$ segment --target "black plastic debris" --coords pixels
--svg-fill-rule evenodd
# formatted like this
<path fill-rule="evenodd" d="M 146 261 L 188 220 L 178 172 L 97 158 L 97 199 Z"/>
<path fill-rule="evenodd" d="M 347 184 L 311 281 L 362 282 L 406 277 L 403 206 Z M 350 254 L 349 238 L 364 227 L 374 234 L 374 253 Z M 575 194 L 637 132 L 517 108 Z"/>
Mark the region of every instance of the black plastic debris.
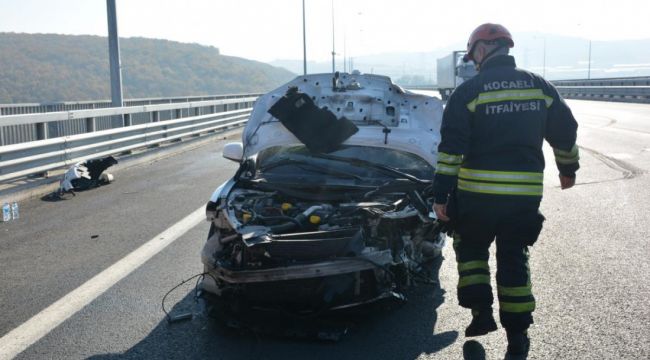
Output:
<path fill-rule="evenodd" d="M 102 173 L 110 167 L 118 163 L 118 161 L 112 155 L 104 158 L 89 160 L 82 164 L 82 165 L 86 167 L 90 178 L 82 177 L 70 181 L 74 187 L 74 190 L 81 191 L 111 182 L 106 178 L 102 178 Z"/>
<path fill-rule="evenodd" d="M 178 314 L 180 315 L 171 316 L 168 318 L 168 322 L 171 324 L 180 322 L 185 321 L 192 320 L 193 318 L 193 313 L 189 312 L 188 313 Z"/>
<path fill-rule="evenodd" d="M 311 151 L 316 152 L 326 153 L 334 151 L 346 140 L 358 131 L 357 126 L 344 117 L 338 119 L 331 111 L 317 107 L 310 96 L 304 93 L 299 92 L 297 87 L 291 87 L 284 96 L 277 101 L 268 111 L 271 115 L 275 117 Z"/>
<path fill-rule="evenodd" d="M 75 191 L 83 191 L 111 183 L 115 177 L 111 174 L 104 171 L 119 162 L 114 157 L 110 156 L 102 158 L 90 160 L 74 164 L 65 172 L 57 190 L 40 198 L 45 201 L 55 201 L 64 200 L 63 195 L 69 193 L 75 196 Z"/>

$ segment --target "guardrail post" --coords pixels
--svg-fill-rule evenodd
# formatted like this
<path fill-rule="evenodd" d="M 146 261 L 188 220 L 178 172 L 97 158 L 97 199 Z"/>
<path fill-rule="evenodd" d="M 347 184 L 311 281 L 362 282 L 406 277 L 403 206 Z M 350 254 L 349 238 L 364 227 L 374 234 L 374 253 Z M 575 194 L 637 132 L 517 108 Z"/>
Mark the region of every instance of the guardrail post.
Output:
<path fill-rule="evenodd" d="M 175 109 L 175 119 L 180 119 L 182 116 L 182 109 Z"/>
<path fill-rule="evenodd" d="M 49 124 L 47 123 L 36 123 L 36 134 L 37 140 L 44 140 L 48 138 L 48 130 Z M 50 174 L 50 172 L 48 171 L 38 173 L 32 175 L 34 176 L 48 178 Z"/>
<path fill-rule="evenodd" d="M 154 123 L 155 122 L 159 122 L 160 120 L 160 112 L 158 111 L 152 111 L 150 114 L 150 122 Z M 160 146 L 159 142 L 148 146 L 148 148 L 156 148 Z M 164 134 L 163 137 L 166 137 L 166 134 Z M 165 129 L 166 129 L 166 127 L 162 127 Z"/>
<path fill-rule="evenodd" d="M 46 123 L 36 123 L 36 136 L 37 140 L 43 140 L 48 138 L 48 124 Z"/>
<path fill-rule="evenodd" d="M 210 113 L 213 114 L 216 112 L 216 107 L 217 106 L 213 105 L 211 106 L 210 107 Z"/>
<path fill-rule="evenodd" d="M 86 132 L 89 133 L 95 132 L 96 130 L 96 124 L 95 119 L 94 117 L 90 117 L 85 119 L 86 128 Z"/>
<path fill-rule="evenodd" d="M 130 126 L 132 125 L 131 116 L 130 114 L 124 114 L 123 117 L 123 126 L 125 127 Z"/>

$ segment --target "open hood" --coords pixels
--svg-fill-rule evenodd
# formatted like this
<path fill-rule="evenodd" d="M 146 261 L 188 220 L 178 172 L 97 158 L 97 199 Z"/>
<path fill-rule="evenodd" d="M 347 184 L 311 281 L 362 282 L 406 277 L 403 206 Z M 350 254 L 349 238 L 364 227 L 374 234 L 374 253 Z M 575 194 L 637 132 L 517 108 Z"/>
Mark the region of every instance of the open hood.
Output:
<path fill-rule="evenodd" d="M 390 78 L 384 76 L 355 73 L 341 73 L 336 80 L 332 74 L 317 74 L 300 76 L 288 83 L 262 96 L 257 100 L 242 137 L 244 148 L 244 158 L 252 156 L 267 148 L 285 145 L 298 145 L 302 143 L 279 121 L 267 112 L 292 87 L 297 87 L 299 91 L 310 96 L 318 107 L 329 110 L 338 118 L 344 117 L 354 123 L 360 130 L 345 141 L 344 145 L 383 147 L 409 152 L 419 156 L 434 166 L 437 159 L 437 148 L 440 141 L 440 129 L 443 110 L 442 101 L 436 98 L 406 91 L 391 82 Z"/>

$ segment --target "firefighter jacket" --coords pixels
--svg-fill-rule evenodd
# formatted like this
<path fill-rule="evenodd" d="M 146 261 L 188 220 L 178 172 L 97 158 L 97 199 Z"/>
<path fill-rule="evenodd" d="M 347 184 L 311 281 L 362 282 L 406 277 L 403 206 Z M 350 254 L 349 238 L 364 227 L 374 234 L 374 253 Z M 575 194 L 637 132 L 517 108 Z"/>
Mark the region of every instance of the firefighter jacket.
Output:
<path fill-rule="evenodd" d="M 449 195 L 456 186 L 459 191 L 495 196 L 524 196 L 541 198 L 543 190 L 543 172 L 545 165 L 542 147 L 544 138 L 551 145 L 560 174 L 573 178 L 579 166 L 579 156 L 576 144 L 577 123 L 569 108 L 552 84 L 536 74 L 517 68 L 513 56 L 499 55 L 486 61 L 481 67 L 479 74 L 459 86 L 451 96 L 444 111 L 434 185 L 435 203 L 446 204 Z"/>

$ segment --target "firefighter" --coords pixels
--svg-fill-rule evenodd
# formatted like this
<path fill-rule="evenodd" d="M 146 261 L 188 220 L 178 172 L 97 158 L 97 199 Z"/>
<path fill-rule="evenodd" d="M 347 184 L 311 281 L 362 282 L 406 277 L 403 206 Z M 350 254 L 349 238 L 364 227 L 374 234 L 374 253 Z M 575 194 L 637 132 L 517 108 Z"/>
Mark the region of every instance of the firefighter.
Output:
<path fill-rule="evenodd" d="M 543 188 L 544 157 L 542 151 L 543 139 L 547 140 L 553 149 L 562 190 L 574 186 L 579 157 L 576 144 L 577 124 L 568 106 L 552 85 L 540 76 L 516 67 L 515 59 L 507 54 L 514 45 L 510 32 L 501 25 L 487 23 L 476 28 L 468 40 L 465 61 L 472 60 L 479 71 L 478 75 L 463 83 L 451 95 L 444 111 L 434 185 L 434 211 L 441 221 L 451 221 L 455 230 L 453 245 L 456 255 L 459 278 L 457 293 L 460 306 L 471 309 L 472 320 L 465 332 L 466 337 L 485 335 L 498 329 L 492 313 L 493 296 L 488 262 L 490 245 L 496 239 L 496 277 L 500 322 L 506 331 L 508 342 L 507 355 L 527 354 L 530 346 L 527 330 L 533 320 L 532 313 L 535 307 L 529 268 L 529 248 L 537 240 L 544 218 L 539 211 Z"/>

